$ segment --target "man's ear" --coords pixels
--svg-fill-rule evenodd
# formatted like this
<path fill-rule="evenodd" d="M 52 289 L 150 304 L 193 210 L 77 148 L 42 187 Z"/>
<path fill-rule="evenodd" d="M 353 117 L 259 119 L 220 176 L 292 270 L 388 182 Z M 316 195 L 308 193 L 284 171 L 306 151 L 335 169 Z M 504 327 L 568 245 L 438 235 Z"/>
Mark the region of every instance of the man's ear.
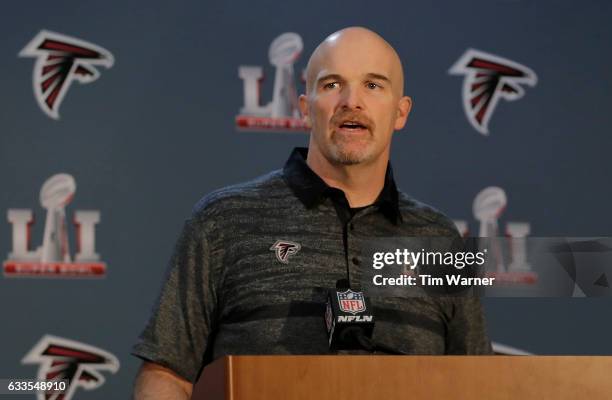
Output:
<path fill-rule="evenodd" d="M 401 130 L 405 125 L 407 121 L 410 111 L 412 107 L 412 99 L 406 95 L 399 99 L 397 111 L 394 127 L 395 130 Z"/>
<path fill-rule="evenodd" d="M 302 117 L 303 122 L 310 124 L 310 118 L 308 104 L 308 100 L 307 95 L 303 94 L 302 93 L 299 97 L 299 104 L 298 102 L 299 107 Z"/>

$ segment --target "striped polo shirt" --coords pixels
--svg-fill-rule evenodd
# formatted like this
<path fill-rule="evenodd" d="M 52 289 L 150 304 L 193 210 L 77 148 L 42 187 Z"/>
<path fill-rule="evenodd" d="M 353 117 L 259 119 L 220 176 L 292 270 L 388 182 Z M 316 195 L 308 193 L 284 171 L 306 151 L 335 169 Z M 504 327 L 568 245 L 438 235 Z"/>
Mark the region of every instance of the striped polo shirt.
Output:
<path fill-rule="evenodd" d="M 169 264 L 166 279 L 149 321 L 133 350 L 134 355 L 167 367 L 194 383 L 205 365 L 224 355 L 256 354 L 330 354 L 323 315 L 328 289 L 335 287 L 337 281 L 348 278 L 352 287 L 359 287 L 364 268 L 371 268 L 361 251 L 372 237 L 458 237 L 453 222 L 438 211 L 411 198 L 396 189 L 389 165 L 384 187 L 377 201 L 370 206 L 351 211 L 344 195 L 339 189 L 329 188 L 306 164 L 307 149 L 295 149 L 284 167 L 252 181 L 215 191 L 198 202 L 191 217 L 186 221 Z M 487 354 L 491 351 L 479 298 L 374 296 L 370 300 L 376 320 L 373 339 L 401 352 L 411 354 Z M 344 354 L 360 351 L 340 351 Z"/>

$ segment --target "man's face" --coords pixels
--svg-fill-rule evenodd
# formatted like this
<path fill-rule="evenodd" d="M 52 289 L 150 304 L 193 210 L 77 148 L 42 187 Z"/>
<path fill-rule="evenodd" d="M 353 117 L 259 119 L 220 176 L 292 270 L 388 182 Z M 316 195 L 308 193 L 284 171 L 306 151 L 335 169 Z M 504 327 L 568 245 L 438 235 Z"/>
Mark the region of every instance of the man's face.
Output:
<path fill-rule="evenodd" d="M 392 132 L 403 127 L 410 109 L 410 99 L 402 96 L 403 79 L 400 65 L 394 52 L 378 40 L 353 34 L 346 37 L 340 37 L 321 49 L 309 66 L 307 95 L 300 96 L 300 106 L 303 114 L 309 119 L 312 126 L 310 151 L 319 151 L 330 163 L 348 165 L 372 162 L 380 157 L 388 157 Z"/>

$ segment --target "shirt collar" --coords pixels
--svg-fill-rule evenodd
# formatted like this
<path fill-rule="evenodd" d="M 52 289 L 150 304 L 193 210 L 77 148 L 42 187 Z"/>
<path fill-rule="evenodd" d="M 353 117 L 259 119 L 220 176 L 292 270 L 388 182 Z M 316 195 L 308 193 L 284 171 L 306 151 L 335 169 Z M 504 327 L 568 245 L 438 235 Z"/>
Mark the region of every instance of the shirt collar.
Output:
<path fill-rule="evenodd" d="M 323 201 L 334 189 L 326 184 L 306 163 L 308 148 L 295 148 L 291 154 L 284 167 L 283 172 L 285 179 L 294 193 L 305 206 L 309 209 Z M 399 194 L 393 176 L 391 164 L 389 163 L 386 171 L 384 185 L 375 203 L 374 204 L 378 205 L 383 215 L 393 223 L 398 224 L 401 220 L 401 215 L 399 209 Z"/>

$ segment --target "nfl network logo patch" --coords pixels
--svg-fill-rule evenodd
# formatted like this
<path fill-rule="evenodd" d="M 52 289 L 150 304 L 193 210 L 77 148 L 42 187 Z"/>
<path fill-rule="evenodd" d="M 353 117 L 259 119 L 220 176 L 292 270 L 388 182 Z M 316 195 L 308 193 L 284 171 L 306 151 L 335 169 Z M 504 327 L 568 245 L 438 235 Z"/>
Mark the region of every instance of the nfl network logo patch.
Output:
<path fill-rule="evenodd" d="M 355 314 L 365 311 L 366 307 L 363 292 L 355 292 L 349 289 L 344 292 L 338 292 L 337 294 L 339 305 L 341 311 L 350 313 Z"/>

